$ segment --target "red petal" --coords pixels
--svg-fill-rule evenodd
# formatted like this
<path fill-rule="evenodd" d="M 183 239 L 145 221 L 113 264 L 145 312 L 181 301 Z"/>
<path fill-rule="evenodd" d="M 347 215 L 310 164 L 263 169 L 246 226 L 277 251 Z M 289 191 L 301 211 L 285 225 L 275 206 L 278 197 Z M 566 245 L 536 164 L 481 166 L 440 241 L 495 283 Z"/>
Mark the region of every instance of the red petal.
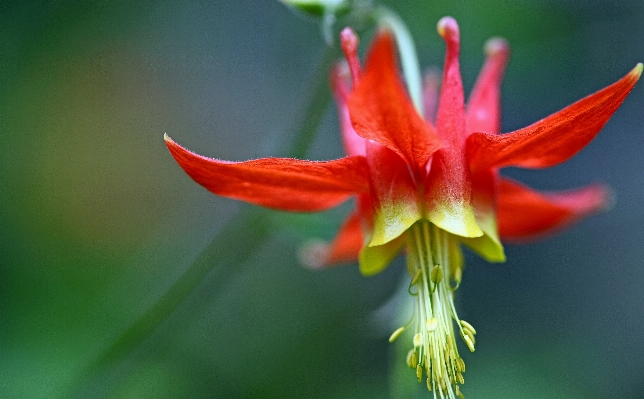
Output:
<path fill-rule="evenodd" d="M 466 126 L 467 132 L 485 132 L 495 134 L 500 134 L 500 129 L 501 109 L 500 108 L 500 90 L 505 67 L 509 57 L 509 47 L 506 41 L 502 39 L 497 38 L 489 40 L 485 46 L 486 60 L 468 100 Z"/>
<path fill-rule="evenodd" d="M 465 237 L 477 237 L 483 235 L 475 220 L 474 209 L 471 202 L 471 177 L 465 157 L 465 116 L 463 90 L 458 57 L 460 44 L 458 24 L 452 17 L 443 17 L 438 24 L 438 31 L 447 44 L 443 79 L 436 124 L 438 133 L 447 146 L 434 153 L 428 178 L 425 183 L 426 188 L 425 199 L 427 206 L 427 216 L 432 223 L 453 234 Z"/>
<path fill-rule="evenodd" d="M 166 134 L 165 139 L 171 154 L 188 175 L 201 185 L 215 194 L 271 208 L 290 211 L 317 211 L 330 208 L 344 201 L 352 194 L 369 192 L 369 186 L 367 164 L 363 157 L 348 157 L 332 161 L 318 162 L 280 158 L 266 158 L 244 162 L 232 162 L 216 160 L 198 155 L 187 150 L 174 142 Z"/>
<path fill-rule="evenodd" d="M 423 105 L 425 121 L 433 128 L 436 120 L 436 115 L 438 107 L 438 102 L 441 79 L 440 71 L 436 69 L 429 69 L 425 74 L 423 82 Z"/>
<path fill-rule="evenodd" d="M 414 223 L 422 217 L 419 201 L 420 197 L 418 189 L 411 175 L 407 164 L 394 152 L 386 147 L 374 142 L 367 142 L 367 158 L 370 170 L 373 207 L 374 212 L 373 217 L 374 223 L 372 236 L 368 246 L 378 246 L 386 243 L 398 237 Z"/>
<path fill-rule="evenodd" d="M 346 155 L 360 155 L 364 156 L 366 152 L 365 147 L 365 139 L 361 137 L 357 134 L 352 126 L 347 105 L 347 99 L 350 89 L 348 71 L 347 65 L 343 63 L 338 63 L 331 69 L 331 83 L 338 111 L 342 140 Z"/>
<path fill-rule="evenodd" d="M 632 71 L 619 81 L 532 125 L 514 132 L 498 136 L 482 133 L 472 133 L 468 139 L 468 155 L 471 170 L 478 170 L 491 167 L 518 166 L 528 168 L 542 168 L 552 166 L 569 159 L 591 141 L 621 104 L 641 75 L 643 64 L 638 64 Z"/>
<path fill-rule="evenodd" d="M 446 53 L 443 73 L 443 77 L 436 122 L 436 127 L 438 134 L 446 143 L 450 147 L 461 149 L 466 135 L 465 128 L 465 114 L 463 88 L 460 70 L 459 60 L 460 44 L 460 35 L 458 26 L 455 20 L 451 17 L 444 17 L 438 23 L 438 31 L 445 41 L 446 45 Z"/>
<path fill-rule="evenodd" d="M 395 151 L 416 172 L 423 170 L 429 158 L 441 146 L 440 141 L 432 129 L 428 126 L 418 114 L 408 97 L 400 79 L 396 63 L 393 40 L 389 32 L 384 31 L 379 33 L 371 49 L 364 72 L 349 98 L 348 104 L 354 129 L 363 138 L 375 141 Z"/>
<path fill-rule="evenodd" d="M 498 172 L 494 169 L 487 169 L 472 176 L 472 202 L 474 206 L 476 223 L 484 233 L 484 236 L 473 238 L 464 238 L 460 240 L 467 245 L 485 259 L 491 262 L 501 262 L 505 261 L 505 255 L 498 232 L 498 226 L 496 212 L 496 205 L 498 178 Z"/>
<path fill-rule="evenodd" d="M 511 180 L 502 177 L 499 186 L 498 207 L 497 211 L 499 231 L 502 240 L 521 241 L 532 239 L 555 232 L 585 217 L 606 209 L 610 201 L 610 191 L 600 183 L 565 192 L 545 193 L 538 192 Z"/>

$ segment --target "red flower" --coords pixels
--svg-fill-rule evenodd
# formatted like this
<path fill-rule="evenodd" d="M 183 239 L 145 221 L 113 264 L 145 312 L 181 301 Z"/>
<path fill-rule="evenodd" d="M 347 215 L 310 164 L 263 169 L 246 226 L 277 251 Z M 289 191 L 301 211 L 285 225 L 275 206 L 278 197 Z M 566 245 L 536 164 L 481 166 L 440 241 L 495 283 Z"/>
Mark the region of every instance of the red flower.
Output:
<path fill-rule="evenodd" d="M 351 30 L 343 30 L 342 41 L 353 82 L 353 88 L 339 65 L 331 75 L 340 115 L 342 135 L 347 157 L 332 161 L 319 162 L 277 158 L 240 162 L 221 161 L 194 154 L 165 137 L 169 150 L 183 169 L 197 182 L 213 193 L 272 208 L 290 211 L 318 211 L 330 208 L 353 196 L 357 197 L 357 209 L 348 218 L 331 244 L 317 248 L 315 261 L 322 265 L 359 259 L 361 273 L 368 275 L 379 273 L 406 246 L 416 305 L 414 346 L 406 360 L 416 371 L 419 381 L 426 375 L 428 388 L 449 396 L 459 395 L 465 369 L 456 347 L 453 318 L 469 350 L 474 350 L 474 327 L 458 318 L 453 302 L 453 293 L 462 278 L 461 244 L 465 244 L 489 261 L 505 261 L 501 239 L 523 240 L 549 233 L 604 208 L 608 199 L 607 191 L 601 184 L 563 193 L 540 193 L 498 175 L 501 167 L 545 168 L 566 161 L 591 141 L 620 105 L 641 75 L 641 63 L 621 80 L 528 127 L 506 134 L 500 134 L 500 84 L 509 53 L 508 45 L 501 39 L 490 40 L 486 47 L 486 63 L 465 106 L 459 63 L 460 32 L 455 20 L 447 16 L 438 23 L 438 31 L 446 43 L 446 56 L 435 124 L 433 120 L 436 86 L 431 79 L 424 92 L 426 119 L 411 103 L 398 72 L 393 38 L 387 30 L 378 33 L 362 71 L 356 54 L 357 40 Z M 393 341 L 408 327 L 401 327 L 391 336 Z"/>

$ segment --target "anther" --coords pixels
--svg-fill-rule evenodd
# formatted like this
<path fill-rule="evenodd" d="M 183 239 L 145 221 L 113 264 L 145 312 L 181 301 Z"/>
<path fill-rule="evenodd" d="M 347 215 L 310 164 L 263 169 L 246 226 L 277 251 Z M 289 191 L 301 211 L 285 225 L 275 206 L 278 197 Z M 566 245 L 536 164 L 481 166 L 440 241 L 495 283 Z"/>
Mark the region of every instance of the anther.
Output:
<path fill-rule="evenodd" d="M 430 274 L 431 281 L 435 284 L 439 284 L 442 280 L 443 276 L 443 272 L 441 266 L 439 265 L 435 265 L 431 271 Z"/>
<path fill-rule="evenodd" d="M 432 317 L 431 319 L 427 320 L 426 324 L 426 328 L 427 332 L 432 332 L 436 330 L 438 324 L 438 320 L 436 318 Z"/>
<path fill-rule="evenodd" d="M 474 335 L 476 335 L 476 331 L 472 325 L 464 320 L 460 320 L 460 323 L 463 328 L 469 330 Z"/>
<path fill-rule="evenodd" d="M 457 366 L 458 370 L 462 373 L 464 373 L 466 370 L 465 364 L 462 358 L 459 357 L 457 360 Z"/>
<path fill-rule="evenodd" d="M 421 333 L 416 333 L 413 338 L 413 343 L 414 347 L 420 347 L 422 344 L 422 337 Z"/>
<path fill-rule="evenodd" d="M 354 31 L 349 27 L 347 27 L 342 30 L 340 37 L 341 47 L 348 64 L 352 78 L 354 87 L 357 83 L 361 74 L 361 69 L 357 53 L 358 43 L 358 38 Z"/>
<path fill-rule="evenodd" d="M 408 352 L 406 360 L 407 364 L 410 368 L 416 368 L 416 367 L 418 364 L 417 360 L 417 356 L 414 350 L 413 349 Z"/>
<path fill-rule="evenodd" d="M 453 279 L 456 285 L 452 287 L 450 285 L 451 290 L 454 291 L 459 288 L 460 284 L 462 280 L 462 268 L 459 267 L 455 269 L 453 275 Z"/>
<path fill-rule="evenodd" d="M 465 334 L 465 335 L 469 337 L 473 344 L 477 343 L 474 335 L 471 331 L 467 329 L 463 329 L 463 331 Z"/>
<path fill-rule="evenodd" d="M 389 339 L 390 344 L 391 343 L 395 341 L 405 330 L 405 327 L 400 327 L 394 331 L 391 335 Z"/>
<path fill-rule="evenodd" d="M 422 379 L 423 371 L 421 366 L 419 363 L 416 367 L 416 375 L 419 383 L 420 381 L 421 383 Z"/>
<path fill-rule="evenodd" d="M 475 351 L 474 344 L 468 335 L 463 335 L 463 339 L 468 347 L 471 353 Z"/>
<path fill-rule="evenodd" d="M 458 385 L 457 385 L 455 389 L 455 391 L 456 395 L 462 399 L 464 399 L 464 395 L 461 392 Z"/>
<path fill-rule="evenodd" d="M 419 280 L 422 274 L 422 271 L 419 269 L 414 275 L 411 281 L 410 285 L 412 286 L 416 284 Z"/>
<path fill-rule="evenodd" d="M 428 391 L 433 391 L 430 378 L 429 379 L 429 375 L 426 380 L 426 383 Z"/>
<path fill-rule="evenodd" d="M 454 281 L 459 285 L 462 280 L 462 268 L 458 267 L 454 272 Z"/>
<path fill-rule="evenodd" d="M 463 329 L 462 334 L 463 339 L 468 338 L 469 342 L 471 342 L 473 347 L 476 343 L 476 341 L 474 335 L 469 330 L 465 329 Z"/>

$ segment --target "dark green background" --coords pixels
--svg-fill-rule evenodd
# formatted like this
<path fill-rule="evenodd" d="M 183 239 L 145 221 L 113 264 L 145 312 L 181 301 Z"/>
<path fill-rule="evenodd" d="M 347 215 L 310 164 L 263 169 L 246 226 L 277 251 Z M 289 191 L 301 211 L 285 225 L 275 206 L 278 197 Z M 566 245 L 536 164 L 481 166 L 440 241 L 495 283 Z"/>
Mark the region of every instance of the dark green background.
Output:
<path fill-rule="evenodd" d="M 397 363 L 386 337 L 395 328 L 389 308 L 377 311 L 397 290 L 404 269 L 400 260 L 380 276 L 364 279 L 353 265 L 314 273 L 298 265 L 297 247 L 309 238 L 330 238 L 348 207 L 322 215 L 296 216 L 265 211 L 260 213 L 272 232 L 258 247 L 255 243 L 262 230 L 254 224 L 226 237 L 217 236 L 237 212 L 249 212 L 236 202 L 212 196 L 189 179 L 174 162 L 163 143 L 163 132 L 197 153 L 237 161 L 282 154 L 294 138 L 313 74 L 325 47 L 317 25 L 275 1 L 2 1 L 0 12 L 0 398 L 90 397 L 95 398 L 304 398 L 389 398 L 388 375 Z M 615 208 L 549 240 L 525 246 L 508 246 L 508 263 L 492 266 L 468 253 L 464 282 L 456 297 L 461 316 L 478 328 L 477 353 L 464 355 L 468 366 L 463 392 L 470 398 L 644 398 L 644 287 L 644 156 L 644 88 L 641 81 L 598 138 L 570 162 L 546 171 L 509 170 L 505 173 L 541 189 L 566 189 L 599 180 L 612 185 L 617 198 Z M 409 25 L 423 66 L 442 65 L 443 46 L 434 28 L 440 16 L 453 15 L 461 24 L 463 76 L 469 91 L 483 60 L 482 45 L 490 36 L 505 36 L 514 50 L 504 85 L 503 131 L 521 128 L 617 80 L 644 59 L 644 4 L 640 1 L 449 1 L 412 1 L 392 6 Z M 93 374 L 86 370 L 176 281 L 215 237 L 223 253 L 232 253 L 240 259 L 218 263 L 181 306 L 139 344 Z M 341 157 L 334 108 L 330 106 L 308 156 L 313 160 Z"/>

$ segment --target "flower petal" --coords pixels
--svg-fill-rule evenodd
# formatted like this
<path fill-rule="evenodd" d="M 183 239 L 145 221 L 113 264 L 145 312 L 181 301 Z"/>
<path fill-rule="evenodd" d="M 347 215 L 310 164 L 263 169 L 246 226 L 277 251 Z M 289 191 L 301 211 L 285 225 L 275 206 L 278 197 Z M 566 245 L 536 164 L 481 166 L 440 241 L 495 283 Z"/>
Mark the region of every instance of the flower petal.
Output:
<path fill-rule="evenodd" d="M 456 151 L 448 152 L 444 149 L 440 149 L 433 157 L 430 172 L 425 182 L 426 191 L 424 196 L 426 207 L 426 218 L 439 227 L 453 234 L 463 237 L 478 237 L 484 234 L 476 223 L 474 208 L 471 201 L 472 193 L 469 172 L 465 167 L 464 160 L 460 162 L 454 162 Z"/>
<path fill-rule="evenodd" d="M 365 246 L 361 251 L 359 255 L 359 271 L 365 276 L 371 276 L 381 272 L 391 263 L 401 250 L 405 242 L 405 235 L 401 235 L 395 239 L 382 245 L 374 246 Z"/>
<path fill-rule="evenodd" d="M 516 166 L 527 168 L 543 168 L 555 165 L 569 159 L 591 141 L 621 104 L 639 78 L 642 72 L 641 62 L 632 71 L 619 81 L 532 125 L 514 132 L 497 136 L 484 133 L 472 133 L 468 139 L 468 157 L 472 171 L 492 167 Z"/>
<path fill-rule="evenodd" d="M 435 68 L 431 68 L 425 72 L 423 83 L 423 92 L 422 90 L 423 100 L 424 117 L 426 124 L 427 122 L 433 130 L 436 119 L 436 115 L 438 107 L 439 94 L 441 81 L 441 75 L 439 70 Z"/>
<path fill-rule="evenodd" d="M 449 147 L 457 148 L 461 148 L 466 137 L 465 124 L 465 115 L 463 86 L 461 77 L 459 60 L 460 46 L 460 35 L 459 28 L 455 20 L 451 17 L 444 17 L 438 23 L 437 28 L 439 33 L 446 43 L 446 52 L 438 110 L 436 118 L 436 127 L 439 137 L 446 142 Z"/>
<path fill-rule="evenodd" d="M 330 208 L 344 201 L 355 193 L 369 193 L 369 185 L 367 165 L 364 158 L 357 156 L 344 158 L 332 161 L 318 162 L 281 158 L 266 158 L 243 162 L 231 162 L 217 160 L 201 156 L 187 150 L 174 142 L 166 134 L 165 141 L 173 157 L 190 177 L 204 187 L 215 194 L 271 208 L 292 211 L 318 211 Z"/>
<path fill-rule="evenodd" d="M 394 152 L 386 147 L 372 141 L 367 143 L 367 158 L 370 170 L 374 216 L 373 234 L 368 246 L 378 246 L 386 243 L 398 237 L 414 223 L 422 217 L 419 205 L 419 193 L 406 163 Z"/>
<path fill-rule="evenodd" d="M 522 241 L 533 239 L 555 232 L 585 217 L 606 209 L 610 202 L 610 192 L 604 185 L 596 184 L 569 191 L 552 193 L 544 193 L 538 192 L 507 178 L 501 178 L 499 186 L 498 207 L 497 216 L 498 214 L 499 234 L 503 240 Z"/>
<path fill-rule="evenodd" d="M 346 155 L 365 155 L 365 144 L 366 140 L 358 135 L 352 126 L 347 105 L 347 100 L 350 90 L 350 80 L 348 68 L 346 63 L 338 63 L 331 69 L 331 84 L 337 107 L 340 124 L 341 136 Z"/>
<path fill-rule="evenodd" d="M 471 202 L 471 178 L 465 157 L 465 144 L 466 134 L 463 90 L 458 57 L 460 49 L 459 29 L 455 20 L 450 17 L 443 17 L 438 24 L 438 31 L 446 43 L 446 56 L 436 124 L 438 134 L 446 145 L 434 154 L 428 176 L 425 181 L 426 217 L 439 227 L 453 234 L 464 237 L 478 237 L 484 235 L 475 220 L 474 209 Z"/>
<path fill-rule="evenodd" d="M 487 41 L 485 45 L 486 61 L 478 77 L 470 96 L 467 104 L 466 121 L 466 128 L 467 132 L 485 132 L 495 134 L 500 134 L 500 128 L 501 111 L 500 104 L 500 94 L 501 84 L 504 72 L 509 56 L 509 46 L 504 39 L 494 38 Z"/>
<path fill-rule="evenodd" d="M 416 172 L 424 171 L 424 167 L 431 156 L 442 144 L 433 130 L 428 126 L 418 114 L 408 97 L 401 81 L 396 63 L 393 40 L 390 32 L 382 31 L 378 35 L 368 57 L 365 70 L 359 81 L 350 95 L 348 103 L 352 123 L 357 134 L 366 139 L 375 141 L 387 147 L 395 152 Z"/>
<path fill-rule="evenodd" d="M 498 173 L 494 168 L 478 172 L 472 179 L 472 195 L 475 212 L 476 223 L 480 227 L 484 234 L 483 236 L 471 238 L 461 238 L 462 242 L 489 262 L 503 262 L 506 260 L 503 246 L 499 237 L 496 210 L 496 205 Z"/>

